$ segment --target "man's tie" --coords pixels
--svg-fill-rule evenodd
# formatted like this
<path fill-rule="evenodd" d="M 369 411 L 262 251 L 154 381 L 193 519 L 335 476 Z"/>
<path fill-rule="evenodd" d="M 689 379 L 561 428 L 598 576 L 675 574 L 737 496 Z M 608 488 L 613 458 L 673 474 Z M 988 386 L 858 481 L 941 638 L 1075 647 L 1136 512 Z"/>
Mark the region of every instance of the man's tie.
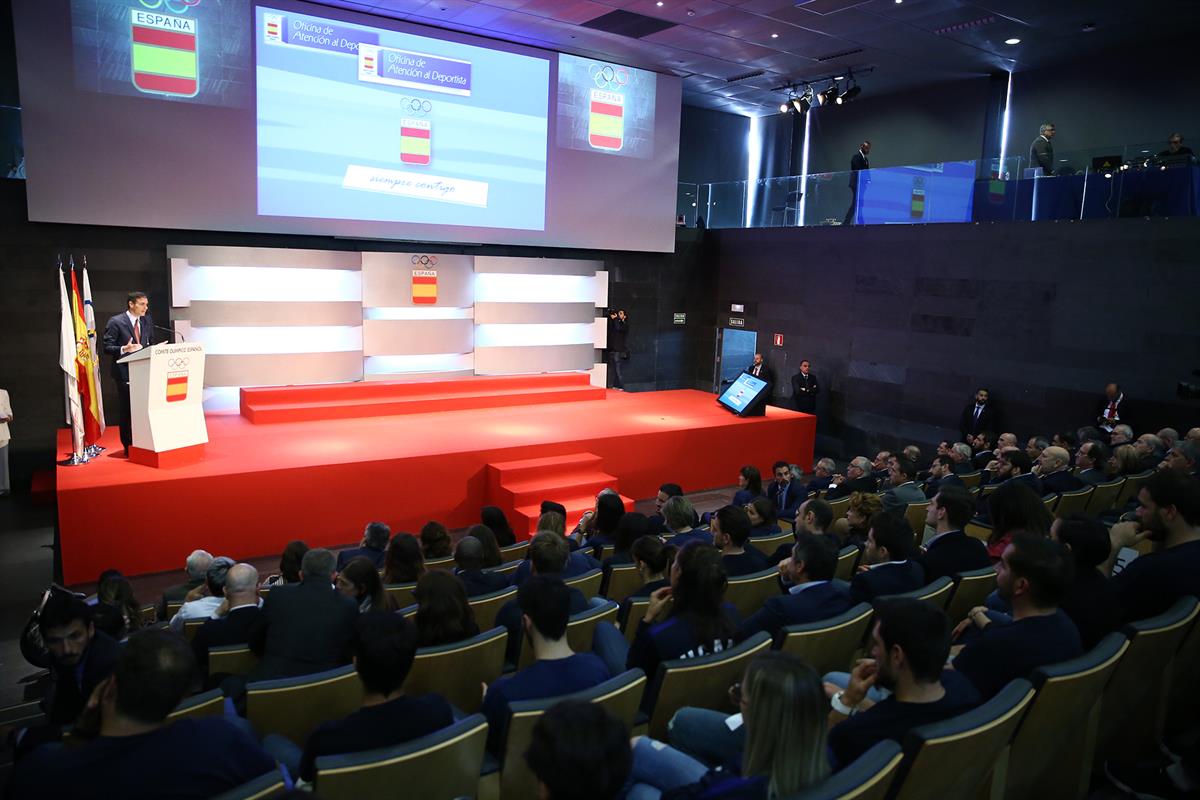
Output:
<path fill-rule="evenodd" d="M 977 405 L 975 408 L 974 417 L 974 421 L 977 425 L 981 412 L 981 406 Z"/>
<path fill-rule="evenodd" d="M 1107 419 L 1111 420 L 1116 418 L 1116 402 L 1112 401 L 1108 406 L 1105 416 Z"/>
<path fill-rule="evenodd" d="M 782 510 L 786 507 L 786 493 L 789 485 L 790 484 L 786 483 L 781 486 L 779 494 L 779 509 Z"/>
<path fill-rule="evenodd" d="M 140 344 L 140 319 L 135 319 L 133 329 L 134 339 L 135 343 Z"/>

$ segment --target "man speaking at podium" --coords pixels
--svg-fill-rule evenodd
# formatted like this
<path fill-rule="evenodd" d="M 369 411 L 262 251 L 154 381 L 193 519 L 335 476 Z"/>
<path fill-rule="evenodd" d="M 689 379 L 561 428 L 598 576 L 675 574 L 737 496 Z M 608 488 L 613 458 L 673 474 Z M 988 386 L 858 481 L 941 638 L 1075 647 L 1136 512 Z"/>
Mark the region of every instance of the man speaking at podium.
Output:
<path fill-rule="evenodd" d="M 120 438 L 127 458 L 132 439 L 129 378 L 128 365 L 116 362 L 127 355 L 154 344 L 154 324 L 148 313 L 148 299 L 146 293 L 134 291 L 128 294 L 126 311 L 110 318 L 106 324 L 103 338 L 104 352 L 112 357 L 111 374 L 116 383 L 120 402 Z"/>

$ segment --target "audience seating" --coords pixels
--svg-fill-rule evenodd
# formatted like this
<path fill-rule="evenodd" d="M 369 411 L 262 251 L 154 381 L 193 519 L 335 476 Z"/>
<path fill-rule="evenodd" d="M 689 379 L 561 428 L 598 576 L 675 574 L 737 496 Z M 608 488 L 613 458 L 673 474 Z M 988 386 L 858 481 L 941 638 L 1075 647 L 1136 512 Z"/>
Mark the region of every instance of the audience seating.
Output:
<path fill-rule="evenodd" d="M 585 597 L 589 599 L 596 597 L 599 593 L 600 585 L 604 574 L 600 568 L 596 568 L 577 576 L 563 580 L 567 585 L 575 588 L 582 592 Z"/>
<path fill-rule="evenodd" d="M 974 489 L 980 486 L 982 476 L 982 472 L 978 470 L 973 472 L 962 474 L 958 476 L 968 490 Z"/>
<path fill-rule="evenodd" d="M 457 564 L 452 557 L 447 557 L 443 558 L 427 560 L 423 563 L 426 569 L 455 570 Z M 504 552 L 502 548 L 501 552 Z"/>
<path fill-rule="evenodd" d="M 725 601 L 733 605 L 742 617 L 746 618 L 760 609 L 768 598 L 781 594 L 778 568 L 772 567 L 761 572 L 729 578 L 725 595 Z"/>
<path fill-rule="evenodd" d="M 233 645 L 215 646 L 209 648 L 209 664 L 208 671 L 210 675 L 244 675 L 250 672 L 257 664 L 259 659 L 246 644 L 235 644 Z"/>
<path fill-rule="evenodd" d="M 777 535 L 761 537 L 753 537 L 748 540 L 748 544 L 752 546 L 764 555 L 771 556 L 780 546 L 794 541 L 794 534 L 790 532 L 783 532 Z"/>
<path fill-rule="evenodd" d="M 196 694 L 184 699 L 166 718 L 170 721 L 175 721 L 181 719 L 191 719 L 222 716 L 224 712 L 224 696 L 219 688 Z"/>
<path fill-rule="evenodd" d="M 885 740 L 876 744 L 854 761 L 816 786 L 791 796 L 788 800 L 885 800 L 904 757 L 901 747 L 893 740 Z"/>
<path fill-rule="evenodd" d="M 847 671 L 852 665 L 855 653 L 867 635 L 873 615 L 873 608 L 868 603 L 860 603 L 842 614 L 826 620 L 810 623 L 786 626 L 782 629 L 778 641 L 778 649 L 804 658 L 821 675 L 836 671 Z"/>
<path fill-rule="evenodd" d="M 835 575 L 836 579 L 849 582 L 853 577 L 855 570 L 858 564 L 862 552 L 858 546 L 850 544 L 844 547 L 839 551 Z"/>
<path fill-rule="evenodd" d="M 1164 731 L 1169 735 L 1177 734 L 1200 718 L 1200 694 L 1195 691 L 1194 683 L 1196 676 L 1200 674 L 1200 620 L 1197 620 L 1189 630 L 1175 655 L 1171 672 Z"/>
<path fill-rule="evenodd" d="M 945 609 L 955 588 L 954 581 L 948 576 L 942 576 L 933 582 L 919 589 L 907 592 L 877 597 L 874 602 L 877 604 L 888 600 L 900 598 L 912 598 L 929 602 L 940 608 Z"/>
<path fill-rule="evenodd" d="M 1053 515 L 1060 496 L 1056 494 L 1047 494 L 1042 497 L 1042 501 L 1047 511 Z"/>
<path fill-rule="evenodd" d="M 782 532 L 790 535 L 794 534 L 795 525 L 791 521 L 783 519 L 778 519 L 777 522 Z"/>
<path fill-rule="evenodd" d="M 1122 477 L 1114 480 L 1095 485 L 1087 507 L 1085 511 L 1088 515 L 1098 516 L 1105 511 L 1112 508 L 1126 479 Z"/>
<path fill-rule="evenodd" d="M 707 656 L 666 661 L 660 665 L 652 686 L 647 689 L 653 693 L 654 703 L 648 726 L 649 735 L 661 741 L 668 741 L 668 722 L 681 707 L 689 706 L 719 710 L 729 710 L 728 687 L 740 680 L 746 666 L 754 656 L 769 649 L 771 641 L 770 635 L 763 630 L 731 649 Z"/>
<path fill-rule="evenodd" d="M 987 497 L 992 493 L 998 488 L 1000 484 L 990 483 L 982 486 L 980 494 L 981 497 Z"/>
<path fill-rule="evenodd" d="M 836 520 L 845 516 L 849 505 L 850 497 L 846 496 L 837 500 L 830 501 L 829 504 L 833 513 L 833 519 Z"/>
<path fill-rule="evenodd" d="M 263 800 L 284 795 L 288 790 L 282 773 L 278 769 L 263 775 L 236 788 L 215 796 L 210 800 Z"/>
<path fill-rule="evenodd" d="M 203 618 L 199 619 L 189 619 L 184 621 L 183 626 L 183 634 L 187 641 L 192 641 L 200 627 L 208 621 L 208 618 Z"/>
<path fill-rule="evenodd" d="M 564 699 L 584 700 L 601 705 L 625 724 L 627 728 L 632 728 L 646 682 L 644 674 L 639 668 L 625 672 L 586 691 L 568 695 L 512 703 L 505 731 L 503 752 L 499 776 L 499 797 L 503 800 L 524 800 L 538 796 L 537 780 L 525 763 L 524 754 L 530 744 L 534 727 L 545 712 Z"/>
<path fill-rule="evenodd" d="M 399 584 L 393 584 L 385 585 L 385 590 L 392 603 L 394 608 L 399 609 L 407 607 L 411 605 L 415 602 L 414 594 L 416 586 L 415 582 L 411 583 Z"/>
<path fill-rule="evenodd" d="M 1091 498 L 1095 491 L 1095 486 L 1088 486 L 1074 491 L 1062 493 L 1054 510 L 1055 515 L 1060 519 L 1071 515 L 1084 513 L 1089 506 Z"/>
<path fill-rule="evenodd" d="M 1136 756 L 1151 754 L 1162 735 L 1166 701 L 1170 690 L 1170 663 L 1180 645 L 1200 614 L 1200 607 L 1195 597 L 1188 596 L 1179 599 L 1169 610 L 1160 615 L 1126 625 L 1122 630 L 1129 640 L 1128 648 L 1103 693 L 1096 749 L 1096 768 L 1106 759 L 1120 757 L 1124 760 L 1136 760 Z M 1189 682 L 1194 684 L 1194 674 Z"/>
<path fill-rule="evenodd" d="M 634 641 L 639 623 L 643 618 L 649 605 L 649 598 L 643 598 L 631 601 L 630 605 L 630 609 L 625 621 L 623 632 L 630 643 Z"/>
<path fill-rule="evenodd" d="M 955 587 L 947 607 L 947 616 L 953 625 L 966 618 L 971 608 L 983 605 L 987 597 L 996 588 L 996 572 L 992 566 L 978 569 L 954 575 Z"/>
<path fill-rule="evenodd" d="M 1136 499 L 1141 487 L 1149 477 L 1153 474 L 1154 470 L 1148 470 L 1141 473 L 1127 476 L 1116 499 L 1113 504 L 1113 507 L 1120 509 L 1130 502 Z"/>
<path fill-rule="evenodd" d="M 157 604 L 151 603 L 142 606 L 139 610 L 140 617 L 142 626 L 147 626 L 152 625 L 158 622 L 157 611 Z"/>
<path fill-rule="evenodd" d="M 967 535 L 985 542 L 986 543 L 992 535 L 993 530 L 992 526 L 972 519 L 965 527 L 964 531 Z"/>
<path fill-rule="evenodd" d="M 568 622 L 566 634 L 569 645 L 574 652 L 591 652 L 594 633 L 598 624 L 613 624 L 616 620 L 620 605 L 611 601 L 606 601 L 603 605 L 595 606 L 571 616 Z M 525 668 L 535 661 L 532 647 L 527 641 L 522 643 L 518 663 L 518 670 Z"/>
<path fill-rule="evenodd" d="M 495 625 L 496 616 L 503 605 L 510 600 L 515 598 L 517 591 L 517 587 L 511 586 L 486 594 L 477 596 L 468 600 L 472 609 L 478 628 L 482 631 L 488 630 Z"/>
<path fill-rule="evenodd" d="M 644 582 L 635 565 L 621 565 L 612 567 L 601 593 L 606 597 L 619 603 L 642 587 Z"/>
<path fill-rule="evenodd" d="M 476 796 L 479 784 L 479 775 L 485 752 L 488 729 L 486 719 L 480 714 L 473 714 L 439 731 L 401 745 L 359 753 L 320 757 L 316 760 L 318 793 L 324 800 L 362 800 L 366 798 L 396 796 L 399 791 L 405 796 L 430 800 L 451 800 L 455 798 Z"/>
<path fill-rule="evenodd" d="M 474 713 L 482 704 L 481 683 L 491 683 L 502 674 L 508 632 L 504 627 L 495 627 L 468 639 L 455 643 L 418 649 L 411 669 L 404 683 L 404 691 L 411 695 L 433 692 L 441 695 L 454 707 L 465 713 Z"/>
<path fill-rule="evenodd" d="M 532 540 L 528 539 L 505 547 L 500 548 L 501 557 L 503 562 L 520 561 L 526 558 Z"/>
<path fill-rule="evenodd" d="M 1026 800 L 1033 797 L 1060 798 L 1083 798 L 1089 785 L 1098 722 L 1101 695 L 1130 644 L 1123 634 L 1114 633 L 1107 636 L 1091 651 L 1078 658 L 1034 670 L 1029 679 L 1038 692 L 1012 742 L 1007 780 L 1004 796 L 1007 800 Z"/>
<path fill-rule="evenodd" d="M 602 562 L 607 558 L 611 556 L 615 553 L 615 545 L 608 544 L 610 545 L 602 545 L 597 548 L 591 548 L 593 551 L 593 557 L 598 561 Z"/>
<path fill-rule="evenodd" d="M 902 767 L 898 785 L 891 795 L 894 800 L 924 800 L 928 798 L 967 798 L 977 796 L 990 779 L 989 797 L 1000 797 L 1007 772 L 1009 742 L 1033 700 L 1035 692 L 1029 681 L 1018 679 L 1011 682 L 992 698 L 980 706 L 950 719 L 913 728 L 904 738 L 905 763 Z"/>
<path fill-rule="evenodd" d="M 490 573 L 501 573 L 512 576 L 523 562 L 523 560 L 516 560 L 502 563 L 494 567 L 486 568 L 482 571 Z"/>
<path fill-rule="evenodd" d="M 182 600 L 177 602 L 168 602 L 166 605 L 166 612 L 165 621 L 169 621 L 176 615 L 183 605 Z"/>
<path fill-rule="evenodd" d="M 929 501 L 923 502 L 909 503 L 905 512 L 905 518 L 914 532 L 918 544 L 922 541 L 925 528 L 925 523 Z"/>
<path fill-rule="evenodd" d="M 322 722 L 343 718 L 360 707 L 363 693 L 362 685 L 352 665 L 346 665 L 323 672 L 295 677 L 254 682 L 247 685 L 246 716 L 261 737 L 273 733 L 282 735 L 301 746 L 314 728 Z"/>

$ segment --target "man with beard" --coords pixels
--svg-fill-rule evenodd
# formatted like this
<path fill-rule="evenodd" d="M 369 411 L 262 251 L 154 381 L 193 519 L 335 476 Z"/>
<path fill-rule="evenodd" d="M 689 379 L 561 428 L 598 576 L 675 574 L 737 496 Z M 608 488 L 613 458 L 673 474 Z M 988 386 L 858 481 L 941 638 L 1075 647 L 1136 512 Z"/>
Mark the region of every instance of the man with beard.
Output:
<path fill-rule="evenodd" d="M 851 674 L 846 688 L 832 694 L 828 742 L 836 770 L 847 765 L 878 742 L 887 739 L 901 741 L 910 729 L 961 714 L 980 702 L 979 694 L 969 682 L 956 672 L 943 669 L 951 646 L 949 625 L 943 611 L 929 604 L 912 598 L 901 598 L 883 603 L 876 609 L 876 621 L 871 637 L 871 658 L 860 660 Z M 890 696 L 873 703 L 868 694 L 872 687 L 889 690 Z M 827 693 L 837 687 L 826 683 Z"/>
<path fill-rule="evenodd" d="M 1124 547 L 1132 547 L 1145 538 L 1157 543 L 1156 550 L 1133 560 L 1112 580 L 1126 621 L 1141 620 L 1164 612 L 1182 595 L 1200 595 L 1200 482 L 1175 470 L 1163 470 L 1150 477 L 1140 489 L 1138 496 L 1137 522 L 1117 523 L 1110 531 L 1114 554 Z"/>

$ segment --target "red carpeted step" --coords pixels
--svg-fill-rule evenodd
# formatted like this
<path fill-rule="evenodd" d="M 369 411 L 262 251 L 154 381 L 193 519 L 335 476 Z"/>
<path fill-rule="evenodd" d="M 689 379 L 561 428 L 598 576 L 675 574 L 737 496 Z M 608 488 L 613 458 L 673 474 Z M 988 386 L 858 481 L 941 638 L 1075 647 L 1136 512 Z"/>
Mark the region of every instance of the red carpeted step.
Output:
<path fill-rule="evenodd" d="M 593 453 L 573 453 L 559 456 L 489 463 L 487 469 L 487 494 L 489 502 L 503 509 L 509 516 L 513 529 L 524 537 L 535 532 L 541 502 L 547 500 L 561 503 L 567 508 L 568 525 L 573 525 L 584 512 L 593 508 L 596 495 L 605 488 L 618 489 L 618 479 L 602 469 L 602 460 Z M 622 498 L 628 510 L 633 508 L 633 500 Z"/>
<path fill-rule="evenodd" d="M 591 471 L 600 471 L 601 457 L 591 453 L 573 453 L 567 455 L 489 463 L 487 467 L 489 490 L 498 491 L 501 484 L 516 483 L 544 479 L 557 480 L 567 472 L 580 473 Z"/>
<path fill-rule="evenodd" d="M 579 472 L 572 472 L 562 475 L 556 480 L 552 481 L 553 488 L 559 495 L 566 494 L 573 496 L 589 496 L 593 497 L 605 488 L 615 488 L 618 484 L 618 478 L 597 469 Z M 548 478 L 534 478 L 520 481 L 504 481 L 500 487 L 500 495 L 514 507 L 537 503 L 544 499 L 553 499 L 544 497 L 549 482 Z"/>

